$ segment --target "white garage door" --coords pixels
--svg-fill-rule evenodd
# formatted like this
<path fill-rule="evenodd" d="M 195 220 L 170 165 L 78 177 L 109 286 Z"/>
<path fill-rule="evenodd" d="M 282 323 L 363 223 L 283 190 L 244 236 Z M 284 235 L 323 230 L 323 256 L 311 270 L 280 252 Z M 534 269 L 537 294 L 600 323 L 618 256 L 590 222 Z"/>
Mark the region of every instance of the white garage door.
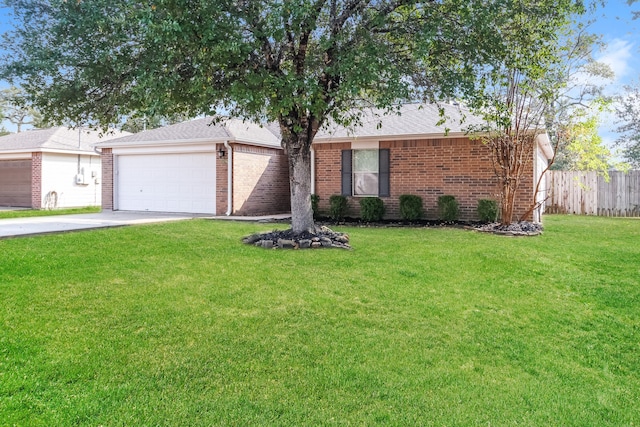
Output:
<path fill-rule="evenodd" d="M 215 214 L 216 201 L 215 196 L 216 191 L 215 168 L 215 153 L 190 153 L 188 154 L 165 154 L 121 155 L 116 157 L 116 202 L 116 209 L 123 210 L 166 212 L 207 213 Z"/>

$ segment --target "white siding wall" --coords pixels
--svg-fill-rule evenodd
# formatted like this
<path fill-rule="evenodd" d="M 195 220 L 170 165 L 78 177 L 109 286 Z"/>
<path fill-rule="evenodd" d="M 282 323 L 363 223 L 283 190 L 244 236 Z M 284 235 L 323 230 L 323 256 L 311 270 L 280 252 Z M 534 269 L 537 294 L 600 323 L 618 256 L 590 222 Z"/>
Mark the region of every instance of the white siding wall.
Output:
<path fill-rule="evenodd" d="M 78 155 L 44 153 L 42 164 L 42 208 L 56 207 L 60 208 L 94 206 L 99 206 L 101 202 L 101 164 L 99 156 L 85 155 L 80 155 L 80 171 L 84 170 L 85 185 L 75 183 L 78 172 Z M 54 201 L 53 192 L 57 195 L 57 206 L 50 206 Z"/>

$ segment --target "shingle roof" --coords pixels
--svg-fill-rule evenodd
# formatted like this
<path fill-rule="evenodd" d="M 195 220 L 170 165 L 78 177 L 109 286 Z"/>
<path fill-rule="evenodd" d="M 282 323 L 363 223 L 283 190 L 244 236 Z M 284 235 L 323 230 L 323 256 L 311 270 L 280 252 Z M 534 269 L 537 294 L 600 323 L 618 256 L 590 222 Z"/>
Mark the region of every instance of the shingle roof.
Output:
<path fill-rule="evenodd" d="M 319 142 L 326 142 L 336 139 L 374 137 L 374 138 L 395 137 L 405 135 L 437 135 L 444 134 L 446 130 L 453 133 L 464 132 L 470 124 L 481 124 L 480 119 L 462 107 L 446 104 L 441 105 L 445 112 L 445 124 L 437 124 L 441 119 L 439 107 L 433 104 L 405 104 L 400 110 L 400 115 L 394 113 L 385 115 L 382 111 L 364 110 L 361 125 L 348 128 L 332 125 L 320 130 L 315 140 Z M 205 117 L 133 134 L 97 144 L 98 146 L 141 145 L 159 143 L 180 143 L 214 141 L 244 142 L 276 147 L 280 147 L 280 129 L 276 123 L 261 125 L 231 117 L 216 124 L 212 124 L 212 117 Z"/>
<path fill-rule="evenodd" d="M 328 141 L 334 139 L 376 137 L 394 137 L 404 135 L 414 135 L 443 134 L 447 131 L 451 133 L 462 133 L 467 132 L 469 125 L 481 125 L 483 121 L 462 106 L 447 104 L 404 104 L 400 110 L 400 114 L 392 113 L 386 115 L 380 110 L 364 110 L 360 126 L 353 126 L 349 128 L 330 124 L 326 129 L 321 130 L 316 137 L 316 141 Z M 444 110 L 445 116 L 441 118 L 439 107 Z M 446 121 L 442 124 L 437 123 L 444 118 Z"/>
<path fill-rule="evenodd" d="M 82 129 L 70 129 L 66 127 L 53 127 L 53 128 L 30 130 L 0 137 L 0 152 L 11 152 L 48 150 L 61 151 L 71 151 L 76 152 L 80 151 L 94 153 L 93 145 L 98 142 L 118 137 L 127 134 L 127 132 L 121 132 L 104 135 L 102 138 L 98 132 Z"/>
<path fill-rule="evenodd" d="M 141 132 L 100 144 L 101 146 L 122 145 L 132 143 L 175 142 L 202 141 L 217 141 L 226 140 L 251 143 L 280 147 L 280 140 L 268 127 L 249 122 L 244 122 L 239 119 L 225 119 L 217 124 L 212 124 L 212 117 L 206 117 Z"/>

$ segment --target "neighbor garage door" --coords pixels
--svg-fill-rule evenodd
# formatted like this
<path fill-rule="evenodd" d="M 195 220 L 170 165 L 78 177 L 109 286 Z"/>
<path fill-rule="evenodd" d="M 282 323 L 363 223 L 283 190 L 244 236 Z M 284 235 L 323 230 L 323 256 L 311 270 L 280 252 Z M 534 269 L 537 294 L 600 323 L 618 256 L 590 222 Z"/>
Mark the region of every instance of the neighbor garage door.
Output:
<path fill-rule="evenodd" d="M 120 155 L 116 157 L 116 209 L 123 210 L 167 212 L 206 213 L 215 214 L 215 153 L 190 153 L 184 154 Z"/>
<path fill-rule="evenodd" d="M 0 160 L 0 206 L 32 207 L 31 194 L 31 160 Z"/>

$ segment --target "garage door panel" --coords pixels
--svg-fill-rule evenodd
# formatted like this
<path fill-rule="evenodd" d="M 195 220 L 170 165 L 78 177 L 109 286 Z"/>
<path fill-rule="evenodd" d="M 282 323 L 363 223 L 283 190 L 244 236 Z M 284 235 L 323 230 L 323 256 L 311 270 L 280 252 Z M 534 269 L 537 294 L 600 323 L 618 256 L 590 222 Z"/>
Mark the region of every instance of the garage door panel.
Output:
<path fill-rule="evenodd" d="M 117 209 L 124 210 L 140 210 L 172 212 L 207 213 L 215 214 L 215 153 L 190 153 L 184 154 L 119 155 L 117 161 L 118 166 L 117 179 Z"/>
<path fill-rule="evenodd" d="M 4 160 L 0 162 L 0 206 L 32 207 L 31 192 L 32 183 L 31 172 L 31 160 Z"/>

